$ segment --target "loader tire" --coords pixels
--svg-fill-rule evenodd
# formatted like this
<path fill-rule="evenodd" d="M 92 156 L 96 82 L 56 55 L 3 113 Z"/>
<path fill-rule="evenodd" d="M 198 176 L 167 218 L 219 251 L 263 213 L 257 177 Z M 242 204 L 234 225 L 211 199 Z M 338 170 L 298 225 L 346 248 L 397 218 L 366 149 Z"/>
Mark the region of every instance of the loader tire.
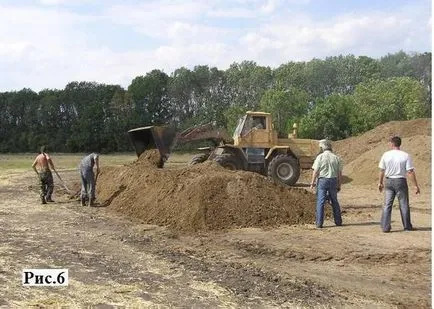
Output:
<path fill-rule="evenodd" d="M 268 176 L 272 178 L 276 182 L 291 186 L 292 185 L 296 184 L 300 176 L 300 167 L 297 159 L 291 156 L 281 154 L 283 155 L 278 155 L 272 159 L 268 166 Z"/>
<path fill-rule="evenodd" d="M 201 153 L 193 156 L 189 163 L 189 165 L 194 165 L 205 162 L 208 159 L 209 155 L 210 154 Z"/>
<path fill-rule="evenodd" d="M 230 153 L 225 153 L 215 157 L 214 160 L 216 162 L 223 167 L 230 170 L 237 170 L 241 169 L 240 164 L 238 158 L 234 155 Z"/>

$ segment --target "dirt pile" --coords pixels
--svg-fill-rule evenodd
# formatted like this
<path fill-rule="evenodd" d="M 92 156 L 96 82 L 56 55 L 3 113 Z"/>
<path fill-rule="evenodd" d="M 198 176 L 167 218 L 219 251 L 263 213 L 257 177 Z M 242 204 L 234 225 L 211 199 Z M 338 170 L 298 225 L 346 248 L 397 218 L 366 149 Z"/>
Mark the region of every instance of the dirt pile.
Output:
<path fill-rule="evenodd" d="M 391 137 L 396 135 L 402 138 L 416 136 L 431 136 L 431 119 L 427 118 L 421 118 L 423 119 L 418 119 L 406 121 L 394 121 L 383 124 L 361 135 L 334 142 L 333 145 L 334 150 L 343 158 L 346 163 L 348 163 L 354 160 L 364 153 L 375 148 L 379 145 L 384 145 L 387 149 L 387 142 Z"/>
<path fill-rule="evenodd" d="M 348 177 L 351 183 L 359 185 L 372 184 L 376 184 L 378 180 L 378 163 L 383 153 L 388 150 L 388 141 L 392 136 L 397 135 L 402 138 L 402 145 L 401 149 L 407 152 L 411 155 L 416 171 L 417 178 L 420 185 L 427 186 L 431 186 L 431 119 L 417 119 L 408 121 L 395 121 L 384 124 L 359 136 L 350 138 L 343 140 L 334 142 L 333 146 L 336 153 L 341 156 L 344 161 L 344 175 Z"/>
<path fill-rule="evenodd" d="M 254 173 L 239 171 L 229 171 L 211 162 L 174 169 L 157 169 L 145 160 L 141 159 L 127 166 L 102 169 L 97 190 L 98 200 L 109 205 L 109 209 L 140 219 L 147 223 L 168 226 L 173 229 L 182 231 L 215 230 L 243 227 L 261 227 L 276 226 L 282 224 L 294 224 L 313 223 L 315 198 L 311 192 L 301 188 L 289 188 L 276 185 L 264 177 Z"/>
<path fill-rule="evenodd" d="M 151 149 L 146 151 L 141 154 L 137 161 L 141 163 L 142 165 L 146 165 L 150 167 L 155 167 L 162 168 L 164 164 L 160 155 L 159 151 L 155 149 Z"/>

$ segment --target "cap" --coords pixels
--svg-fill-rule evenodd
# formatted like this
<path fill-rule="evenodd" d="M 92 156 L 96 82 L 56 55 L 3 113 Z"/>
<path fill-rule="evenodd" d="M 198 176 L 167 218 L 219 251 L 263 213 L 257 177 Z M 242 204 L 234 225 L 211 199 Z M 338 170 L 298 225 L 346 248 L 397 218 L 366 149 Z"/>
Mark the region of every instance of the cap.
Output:
<path fill-rule="evenodd" d="M 321 140 L 319 142 L 320 149 L 321 148 L 324 150 L 331 150 L 332 148 L 331 142 L 329 140 L 325 139 Z"/>

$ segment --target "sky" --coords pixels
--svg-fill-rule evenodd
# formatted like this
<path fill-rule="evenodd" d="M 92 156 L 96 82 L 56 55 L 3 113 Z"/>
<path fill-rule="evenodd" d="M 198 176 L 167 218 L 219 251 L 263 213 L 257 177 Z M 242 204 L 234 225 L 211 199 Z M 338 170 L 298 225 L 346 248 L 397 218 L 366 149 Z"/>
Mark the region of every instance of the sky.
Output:
<path fill-rule="evenodd" d="M 291 61 L 306 61 L 341 55 L 368 56 L 377 59 L 388 54 L 400 51 L 424 53 L 432 51 L 432 0 L 207 0 L 0 0 L 0 92 L 13 91 L 28 88 L 38 92 L 43 89 L 62 89 L 71 81 L 93 81 L 106 84 L 116 84 L 126 88 L 136 76 L 143 76 L 156 68 L 169 75 L 182 66 L 191 69 L 198 65 L 206 65 L 225 70 L 233 63 L 247 60 L 255 62 L 259 65 L 274 68 Z"/>

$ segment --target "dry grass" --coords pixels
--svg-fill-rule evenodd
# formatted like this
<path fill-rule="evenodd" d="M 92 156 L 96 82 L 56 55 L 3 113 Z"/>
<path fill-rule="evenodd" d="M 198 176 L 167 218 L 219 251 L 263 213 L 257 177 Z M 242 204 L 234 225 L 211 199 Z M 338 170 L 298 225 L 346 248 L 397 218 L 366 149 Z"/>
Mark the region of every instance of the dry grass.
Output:
<path fill-rule="evenodd" d="M 0 171 L 15 170 L 20 171 L 27 170 L 31 170 L 31 166 L 37 154 L 22 153 L 20 154 L 0 154 Z M 56 170 L 69 170 L 78 168 L 78 166 L 83 154 L 59 153 L 50 153 L 55 166 Z M 133 153 L 114 153 L 112 154 L 102 154 L 100 161 L 101 166 L 117 166 L 130 163 L 137 159 L 136 155 Z M 186 164 L 193 155 L 192 154 L 178 153 L 173 153 L 170 157 L 167 163 L 168 166 L 176 166 Z"/>

